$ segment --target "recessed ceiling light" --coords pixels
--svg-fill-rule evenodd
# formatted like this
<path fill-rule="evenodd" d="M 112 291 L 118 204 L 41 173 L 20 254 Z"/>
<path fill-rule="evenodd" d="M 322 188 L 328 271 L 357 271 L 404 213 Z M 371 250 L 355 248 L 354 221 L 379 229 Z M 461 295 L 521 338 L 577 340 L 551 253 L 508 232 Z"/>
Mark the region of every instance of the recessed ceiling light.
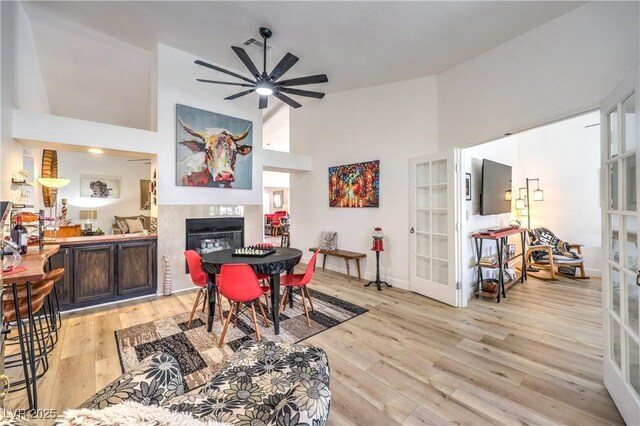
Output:
<path fill-rule="evenodd" d="M 96 154 L 102 154 L 105 152 L 101 149 L 97 148 L 90 148 L 87 150 L 91 153 Z"/>

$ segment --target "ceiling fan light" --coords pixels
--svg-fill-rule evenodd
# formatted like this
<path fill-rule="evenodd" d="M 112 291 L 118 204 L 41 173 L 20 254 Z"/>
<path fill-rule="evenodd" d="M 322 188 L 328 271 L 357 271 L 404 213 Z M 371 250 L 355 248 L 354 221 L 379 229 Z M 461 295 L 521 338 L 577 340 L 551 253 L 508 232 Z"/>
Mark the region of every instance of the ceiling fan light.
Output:
<path fill-rule="evenodd" d="M 256 92 L 260 95 L 264 96 L 268 96 L 273 94 L 273 90 L 271 88 L 264 86 L 260 86 L 262 87 L 257 87 Z"/>

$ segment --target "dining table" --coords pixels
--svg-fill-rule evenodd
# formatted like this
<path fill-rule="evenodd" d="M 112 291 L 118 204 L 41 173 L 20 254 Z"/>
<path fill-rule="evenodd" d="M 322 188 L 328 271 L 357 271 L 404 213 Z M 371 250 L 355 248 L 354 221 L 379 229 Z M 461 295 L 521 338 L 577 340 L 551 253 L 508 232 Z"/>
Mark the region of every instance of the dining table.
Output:
<path fill-rule="evenodd" d="M 237 249 L 231 249 L 216 251 L 202 255 L 202 267 L 209 277 L 207 288 L 209 308 L 207 326 L 208 331 L 212 331 L 215 312 L 216 299 L 215 295 L 217 290 L 216 275 L 220 273 L 221 266 L 225 264 L 248 264 L 257 275 L 269 275 L 274 331 L 276 335 L 280 332 L 279 315 L 280 293 L 280 273 L 292 274 L 295 266 L 299 263 L 302 256 L 302 251 L 296 248 L 284 247 L 275 247 L 273 252 L 265 256 L 243 255 L 235 254 Z"/>

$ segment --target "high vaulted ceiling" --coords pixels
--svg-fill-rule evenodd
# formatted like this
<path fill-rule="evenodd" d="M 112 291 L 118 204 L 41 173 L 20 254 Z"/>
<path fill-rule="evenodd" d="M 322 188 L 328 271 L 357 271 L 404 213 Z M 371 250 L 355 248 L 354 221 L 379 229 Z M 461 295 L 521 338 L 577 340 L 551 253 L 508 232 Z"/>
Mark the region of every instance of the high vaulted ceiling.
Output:
<path fill-rule="evenodd" d="M 268 69 L 288 51 L 301 59 L 287 74 L 287 78 L 319 73 L 327 73 L 331 83 L 321 86 L 328 92 L 349 90 L 440 73 L 580 6 L 584 2 L 534 2 L 530 1 L 502 2 L 483 1 L 417 2 L 376 1 L 372 2 L 243 2 L 192 2 L 184 1 L 162 2 L 46 2 L 23 3 L 33 27 L 53 112 L 62 95 L 50 91 L 72 92 L 83 86 L 95 97 L 97 89 L 90 86 L 109 72 L 110 65 L 125 79 L 131 67 L 133 77 L 147 71 L 149 64 L 138 52 L 152 51 L 158 42 L 171 46 L 230 68 L 247 72 L 229 46 L 239 46 L 250 37 L 258 38 L 258 27 L 267 26 L 273 30 Z M 101 45 L 111 44 L 106 52 L 94 52 L 97 61 L 88 61 L 86 55 L 78 55 L 76 64 L 70 51 L 65 52 L 61 39 L 47 36 L 54 31 L 101 33 L 109 37 L 101 41 Z M 148 100 L 149 85 L 142 90 L 139 82 L 123 82 L 130 97 L 143 97 Z M 121 49 L 126 44 L 131 45 L 126 54 L 132 63 L 109 63 L 113 49 Z M 73 66 L 83 71 L 71 81 L 63 78 Z M 256 63 L 260 63 L 260 52 L 248 46 L 247 50 Z M 121 94 L 115 87 L 109 87 L 102 99 Z M 203 69 L 203 78 L 219 78 L 224 76 Z M 67 55 L 63 62 L 60 55 Z"/>

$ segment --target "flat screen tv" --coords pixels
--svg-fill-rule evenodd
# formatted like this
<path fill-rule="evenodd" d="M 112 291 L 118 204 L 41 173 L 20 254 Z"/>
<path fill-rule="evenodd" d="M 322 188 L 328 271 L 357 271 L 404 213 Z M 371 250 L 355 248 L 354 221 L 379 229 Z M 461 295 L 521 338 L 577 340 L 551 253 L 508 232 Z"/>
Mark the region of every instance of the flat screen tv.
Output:
<path fill-rule="evenodd" d="M 511 201 L 505 200 L 505 191 L 512 189 L 512 168 L 511 166 L 485 159 L 484 158 L 482 168 L 482 186 L 480 200 L 480 215 L 491 215 L 505 213 L 511 212 Z"/>

